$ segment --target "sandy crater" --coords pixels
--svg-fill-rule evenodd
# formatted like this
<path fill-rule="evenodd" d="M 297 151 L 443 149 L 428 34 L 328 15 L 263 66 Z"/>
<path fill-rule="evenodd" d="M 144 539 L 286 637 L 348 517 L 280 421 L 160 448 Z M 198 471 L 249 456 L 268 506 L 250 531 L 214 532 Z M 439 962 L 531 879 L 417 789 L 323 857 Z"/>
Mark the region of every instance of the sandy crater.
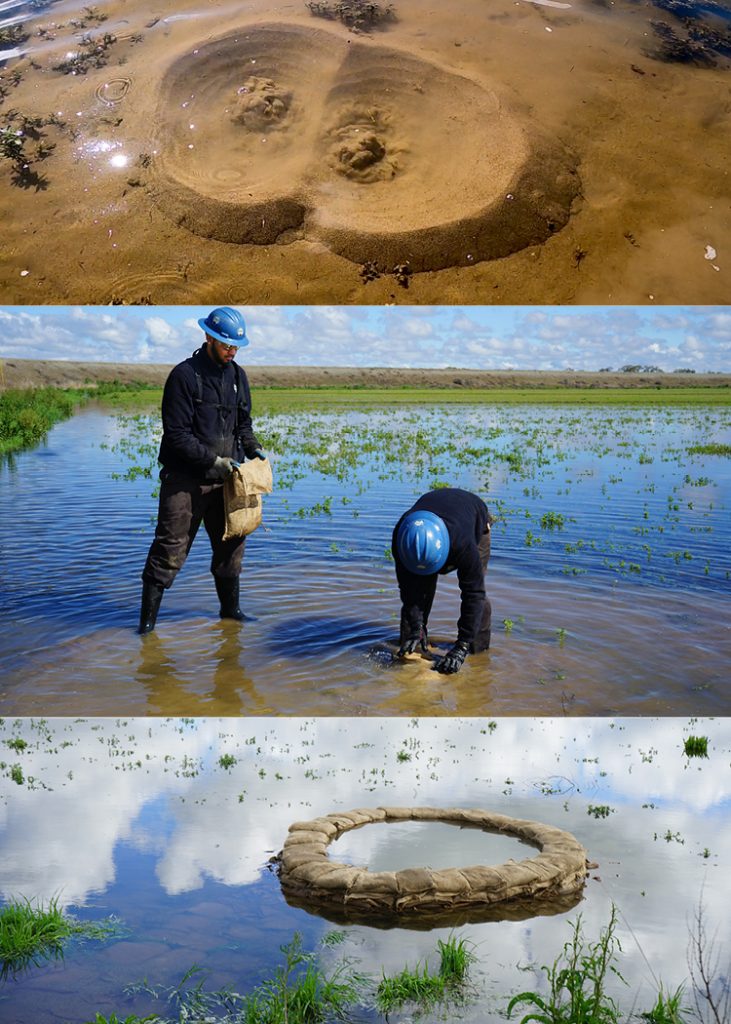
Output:
<path fill-rule="evenodd" d="M 501 257 L 544 240 L 565 225 L 580 187 L 574 156 L 561 144 L 544 136 L 524 115 L 509 111 L 490 87 L 409 54 L 321 29 L 283 23 L 253 25 L 178 56 L 162 78 L 158 104 L 154 196 L 162 210 L 178 224 L 199 235 L 238 244 L 268 244 L 302 238 L 321 243 L 355 263 L 371 261 L 384 268 L 408 262 L 412 270 L 433 270 Z"/>

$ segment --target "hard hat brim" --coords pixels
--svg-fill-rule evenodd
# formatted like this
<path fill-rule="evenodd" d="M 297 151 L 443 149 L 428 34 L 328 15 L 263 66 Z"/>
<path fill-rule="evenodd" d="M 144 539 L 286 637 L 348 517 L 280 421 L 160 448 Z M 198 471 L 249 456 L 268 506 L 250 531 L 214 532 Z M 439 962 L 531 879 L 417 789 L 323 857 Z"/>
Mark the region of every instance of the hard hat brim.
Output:
<path fill-rule="evenodd" d="M 242 338 L 234 340 L 222 335 L 208 325 L 205 318 L 198 318 L 198 324 L 206 334 L 227 345 L 234 345 L 239 348 L 248 346 L 250 340 L 244 335 Z"/>

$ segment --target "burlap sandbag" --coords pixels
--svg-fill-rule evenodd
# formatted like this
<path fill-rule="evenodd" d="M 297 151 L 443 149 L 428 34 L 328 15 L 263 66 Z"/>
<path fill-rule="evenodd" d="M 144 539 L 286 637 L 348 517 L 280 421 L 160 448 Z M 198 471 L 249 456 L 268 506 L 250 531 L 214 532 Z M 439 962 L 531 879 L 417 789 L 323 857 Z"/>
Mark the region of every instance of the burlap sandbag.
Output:
<path fill-rule="evenodd" d="M 273 486 L 271 465 L 268 459 L 262 460 L 257 458 L 246 462 L 234 470 L 224 483 L 225 530 L 223 540 L 247 536 L 262 523 L 262 494 L 271 493 Z"/>

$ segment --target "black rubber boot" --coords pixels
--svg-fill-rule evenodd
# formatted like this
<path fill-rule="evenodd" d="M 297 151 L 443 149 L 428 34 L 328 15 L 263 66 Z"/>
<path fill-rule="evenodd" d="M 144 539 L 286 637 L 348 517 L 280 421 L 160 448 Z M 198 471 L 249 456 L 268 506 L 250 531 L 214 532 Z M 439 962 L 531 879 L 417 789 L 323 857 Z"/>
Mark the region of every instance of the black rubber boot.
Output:
<path fill-rule="evenodd" d="M 244 614 L 239 606 L 240 594 L 239 578 L 223 578 L 214 576 L 216 589 L 220 603 L 220 618 L 233 619 L 239 621 L 254 621 L 251 617 Z"/>
<path fill-rule="evenodd" d="M 139 626 L 137 632 L 141 635 L 148 634 L 154 630 L 159 609 L 164 590 L 163 586 L 144 580 L 143 585 Z"/>

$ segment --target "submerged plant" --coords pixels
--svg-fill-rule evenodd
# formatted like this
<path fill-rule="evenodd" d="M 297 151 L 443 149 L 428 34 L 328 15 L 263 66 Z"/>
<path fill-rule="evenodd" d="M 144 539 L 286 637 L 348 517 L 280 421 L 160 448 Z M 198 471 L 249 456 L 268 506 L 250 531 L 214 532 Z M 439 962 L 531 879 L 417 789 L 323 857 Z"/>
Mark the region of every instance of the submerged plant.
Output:
<path fill-rule="evenodd" d="M 151 987 L 145 982 L 127 988 L 128 995 L 143 992 L 157 999 L 165 999 L 177 1008 L 176 1020 L 230 1024 L 323 1024 L 330 1021 L 347 1019 L 350 1008 L 358 1001 L 367 979 L 354 971 L 348 961 L 342 961 L 328 974 L 319 966 L 317 953 L 304 950 L 300 933 L 296 933 L 290 942 L 280 947 L 285 962 L 275 969 L 274 974 L 246 996 L 229 987 L 214 991 L 205 991 L 203 980 L 199 978 L 193 985 L 187 985 L 190 980 L 201 973 L 200 967 L 192 967 L 176 987 Z M 153 1019 L 169 1021 L 166 1015 Z M 223 1010 L 223 1017 L 216 1015 Z"/>

